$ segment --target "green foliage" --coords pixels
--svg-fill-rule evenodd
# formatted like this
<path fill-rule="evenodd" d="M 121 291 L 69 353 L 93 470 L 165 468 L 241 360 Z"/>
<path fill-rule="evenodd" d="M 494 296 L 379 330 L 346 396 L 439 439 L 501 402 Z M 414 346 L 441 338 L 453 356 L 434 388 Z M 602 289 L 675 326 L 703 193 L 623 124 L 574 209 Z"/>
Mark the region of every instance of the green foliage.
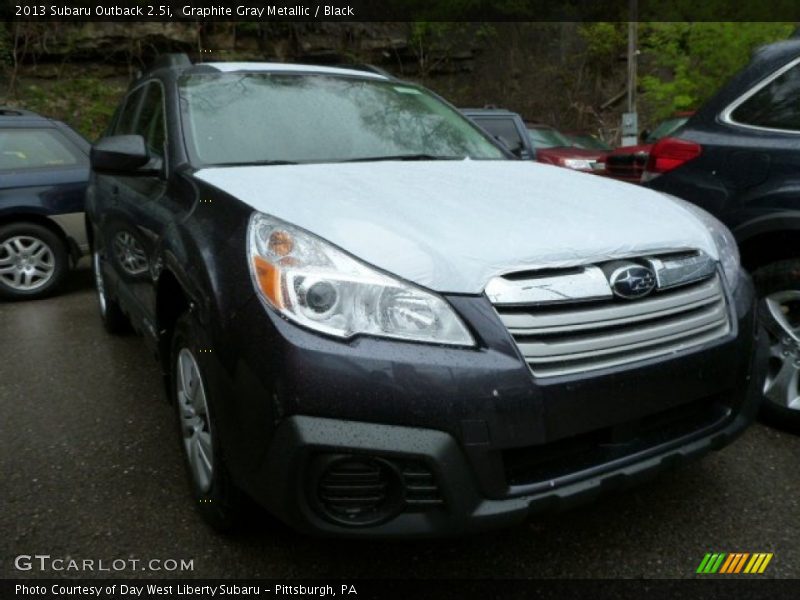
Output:
<path fill-rule="evenodd" d="M 643 23 L 639 32 L 642 55 L 639 83 L 643 101 L 653 121 L 664 118 L 677 111 L 697 108 L 724 84 L 726 80 L 747 64 L 754 49 L 762 45 L 787 38 L 795 28 L 791 23 L 715 22 L 696 23 L 678 22 Z"/>
<path fill-rule="evenodd" d="M 587 47 L 587 51 L 592 60 L 605 63 L 617 61 L 620 53 L 624 51 L 627 41 L 627 23 L 594 22 L 581 25 L 578 31 Z"/>
<path fill-rule="evenodd" d="M 106 80 L 86 77 L 87 78 L 66 78 L 50 82 L 46 86 L 32 85 L 23 85 L 19 95 L 23 100 L 22 107 L 68 123 L 90 140 L 96 140 L 101 134 L 108 123 L 126 88 L 123 84 Z"/>
<path fill-rule="evenodd" d="M 640 111 L 644 113 L 646 121 L 655 122 L 681 111 L 696 109 L 748 62 L 753 51 L 759 46 L 787 38 L 793 31 L 794 25 L 790 23 L 764 22 L 696 22 L 676 21 L 640 23 L 638 30 Z M 628 23 L 595 22 L 582 24 L 578 30 L 585 45 L 587 62 L 596 71 L 606 76 L 616 76 L 624 84 L 625 57 L 627 47 Z"/>

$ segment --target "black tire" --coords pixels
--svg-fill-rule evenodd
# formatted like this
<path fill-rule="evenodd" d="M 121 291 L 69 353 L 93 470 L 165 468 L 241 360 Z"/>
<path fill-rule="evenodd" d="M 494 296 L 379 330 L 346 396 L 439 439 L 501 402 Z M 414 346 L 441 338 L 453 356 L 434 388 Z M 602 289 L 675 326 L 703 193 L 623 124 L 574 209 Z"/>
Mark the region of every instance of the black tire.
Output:
<path fill-rule="evenodd" d="M 789 259 L 768 264 L 755 270 L 752 275 L 759 299 L 759 316 L 768 332 L 771 349 L 770 365 L 765 386 L 765 394 L 760 407 L 760 417 L 762 421 L 774 427 L 800 434 L 800 406 L 791 408 L 781 405 L 767 393 L 771 383 L 776 381 L 783 363 L 788 360 L 800 365 L 800 344 L 781 334 L 782 330 L 774 318 L 767 299 L 773 299 L 773 311 L 775 306 L 774 300 L 783 297 L 787 300 L 782 312 L 790 322 L 800 324 L 800 259 Z M 793 295 L 797 295 L 797 301 L 791 299 Z M 793 382 L 793 388 L 798 386 Z"/>
<path fill-rule="evenodd" d="M 191 313 L 187 312 L 177 320 L 172 339 L 170 367 L 171 375 L 171 401 L 175 404 L 178 420 L 179 441 L 185 464 L 195 506 L 206 523 L 219 532 L 229 533 L 239 529 L 249 506 L 247 498 L 233 482 L 225 463 L 224 450 L 213 415 L 215 411 L 215 401 L 204 376 L 204 367 L 208 360 L 207 354 L 201 351 L 209 348 L 204 342 L 203 331 Z M 181 385 L 178 362 L 183 351 L 188 351 L 197 367 L 204 394 L 208 418 L 202 425 L 202 431 L 210 434 L 212 452 L 210 476 L 206 486 L 195 476 L 184 433 L 190 430 L 182 413 Z"/>
<path fill-rule="evenodd" d="M 27 222 L 16 222 L 0 227 L 0 298 L 18 300 L 41 298 L 56 292 L 69 271 L 69 256 L 65 242 L 56 233 L 41 225 Z M 30 276 L 27 272 L 8 271 L 4 274 L 3 270 L 16 266 L 18 260 L 36 261 L 39 266 L 35 267 L 31 264 Z M 26 277 L 35 277 L 36 280 L 30 279 L 26 285 Z M 46 278 L 39 274 L 43 272 L 48 273 Z M 18 240 L 22 245 L 22 251 L 17 245 Z M 41 261 L 37 256 L 42 249 Z M 27 249 L 32 249 L 29 255 Z"/>
<path fill-rule="evenodd" d="M 92 267 L 98 301 L 98 306 L 101 319 L 104 328 L 109 334 L 118 335 L 131 332 L 131 325 L 129 320 L 121 308 L 118 302 L 110 293 L 105 283 L 101 267 L 102 258 L 98 252 L 94 247 L 92 253 Z"/>

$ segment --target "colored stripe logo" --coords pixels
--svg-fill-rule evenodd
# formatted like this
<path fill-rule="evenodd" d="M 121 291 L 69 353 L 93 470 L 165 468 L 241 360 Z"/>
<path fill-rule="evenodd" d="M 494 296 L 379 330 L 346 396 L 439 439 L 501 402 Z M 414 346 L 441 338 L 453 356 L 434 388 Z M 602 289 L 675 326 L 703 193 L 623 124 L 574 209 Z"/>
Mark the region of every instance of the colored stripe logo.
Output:
<path fill-rule="evenodd" d="M 773 553 L 707 553 L 696 570 L 697 574 L 763 574 L 773 557 Z"/>

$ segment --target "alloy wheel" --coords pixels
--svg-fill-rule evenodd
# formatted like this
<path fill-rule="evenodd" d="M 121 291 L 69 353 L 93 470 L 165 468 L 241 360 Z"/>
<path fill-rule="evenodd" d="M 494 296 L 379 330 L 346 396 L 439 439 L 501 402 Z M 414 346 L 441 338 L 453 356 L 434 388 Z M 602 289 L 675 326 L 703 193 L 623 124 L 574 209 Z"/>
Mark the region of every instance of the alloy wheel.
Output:
<path fill-rule="evenodd" d="M 178 354 L 176 367 L 177 399 L 183 442 L 192 478 L 201 492 L 206 493 L 210 489 L 213 475 L 213 447 L 207 398 L 197 360 L 188 348 L 182 348 Z"/>
<path fill-rule="evenodd" d="M 800 290 L 785 290 L 768 295 L 764 302 L 763 320 L 770 338 L 770 352 L 769 367 L 763 390 L 766 401 L 785 409 L 800 411 Z"/>
<path fill-rule="evenodd" d="M 92 260 L 96 291 L 99 305 L 102 316 L 105 316 L 107 312 L 107 300 L 103 276 L 101 269 L 100 256 L 96 249 L 93 253 Z"/>
<path fill-rule="evenodd" d="M 55 254 L 50 246 L 40 239 L 29 235 L 16 235 L 5 240 L 0 246 L 0 279 L 10 288 L 19 291 L 32 291 L 43 287 L 53 278 L 56 268 Z"/>

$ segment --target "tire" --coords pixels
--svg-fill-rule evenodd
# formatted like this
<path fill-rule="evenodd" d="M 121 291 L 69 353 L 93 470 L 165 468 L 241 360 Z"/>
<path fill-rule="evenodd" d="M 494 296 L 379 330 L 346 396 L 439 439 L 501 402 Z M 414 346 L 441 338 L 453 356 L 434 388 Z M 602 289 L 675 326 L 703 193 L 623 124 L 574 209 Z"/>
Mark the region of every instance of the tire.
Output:
<path fill-rule="evenodd" d="M 0 298 L 15 300 L 31 299 L 44 297 L 55 292 L 63 282 L 69 270 L 69 258 L 65 242 L 55 233 L 46 227 L 34 223 L 18 222 L 0 226 Z"/>
<path fill-rule="evenodd" d="M 127 333 L 131 331 L 131 325 L 129 320 L 122 310 L 117 300 L 110 296 L 109 292 L 105 283 L 101 267 L 101 258 L 97 248 L 92 248 L 92 266 L 99 309 L 101 320 L 106 331 L 111 334 L 117 335 Z"/>
<path fill-rule="evenodd" d="M 790 259 L 768 264 L 753 271 L 753 278 L 759 298 L 759 316 L 769 335 L 770 349 L 769 365 L 760 412 L 761 419 L 772 426 L 800 434 L 800 259 Z"/>
<path fill-rule="evenodd" d="M 203 374 L 208 358 L 200 351 L 208 347 L 203 344 L 202 330 L 191 313 L 187 312 L 176 322 L 171 347 L 171 399 L 176 407 L 180 443 L 195 505 L 205 522 L 219 532 L 230 533 L 240 527 L 248 504 L 246 497 L 234 484 L 225 463 L 224 452 L 214 418 L 215 402 Z"/>

